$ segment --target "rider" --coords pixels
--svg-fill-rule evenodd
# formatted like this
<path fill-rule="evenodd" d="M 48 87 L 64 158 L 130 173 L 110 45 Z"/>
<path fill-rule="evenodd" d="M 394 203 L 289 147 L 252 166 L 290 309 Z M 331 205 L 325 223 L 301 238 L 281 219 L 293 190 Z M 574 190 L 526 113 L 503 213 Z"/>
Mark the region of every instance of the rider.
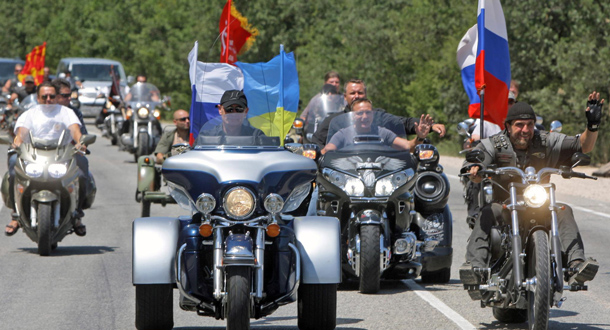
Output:
<path fill-rule="evenodd" d="M 36 88 L 34 77 L 29 75 L 24 78 L 24 86 L 14 88 L 8 103 L 11 107 L 16 98 L 21 103 L 28 95 L 36 93 L 37 86 Z"/>
<path fill-rule="evenodd" d="M 334 134 L 329 142 L 320 152 L 324 154 L 329 151 L 340 149 L 353 143 L 353 138 L 358 134 L 376 134 L 380 135 L 385 143 L 399 150 L 408 150 L 413 151 L 418 143 L 417 141 L 423 141 L 429 132 L 432 124 L 432 120 L 429 116 L 423 117 L 420 123 L 416 124 L 416 132 L 419 139 L 409 140 L 399 137 L 392 131 L 382 126 L 373 126 L 373 119 L 374 115 L 373 111 L 372 102 L 366 98 L 360 98 L 353 101 L 351 106 L 354 118 L 354 125 L 341 129 Z"/>
<path fill-rule="evenodd" d="M 197 138 L 196 145 L 209 143 L 202 143 L 206 136 L 254 136 L 255 140 L 261 136 L 265 136 L 263 132 L 256 128 L 252 127 L 246 119 L 249 108 L 247 106 L 247 99 L 243 91 L 237 90 L 228 90 L 223 93 L 220 103 L 217 106 L 223 122 L 210 130 L 201 131 Z"/>
<path fill-rule="evenodd" d="M 12 149 L 18 148 L 22 143 L 30 131 L 34 137 L 43 137 L 46 139 L 58 139 L 62 131 L 55 128 L 59 125 L 52 125 L 53 122 L 58 122 L 63 124 L 70 132 L 72 138 L 76 144 L 76 148 L 82 151 L 86 151 L 86 146 L 80 144 L 81 133 L 79 120 L 72 110 L 63 106 L 56 104 L 58 91 L 54 85 L 47 81 L 40 84 L 37 91 L 38 101 L 38 105 L 22 114 L 16 122 L 14 143 L 11 146 Z M 15 167 L 17 160 L 17 153 L 9 153 L 8 167 L 9 175 L 9 188 L 10 200 L 14 202 L 14 185 Z M 11 222 L 6 226 L 5 233 L 8 237 L 14 235 L 19 229 L 18 215 L 15 209 L 13 209 Z M 86 227 L 82 223 L 81 217 L 77 217 L 74 224 L 74 231 L 78 236 L 82 236 L 86 235 Z"/>
<path fill-rule="evenodd" d="M 162 164 L 166 158 L 170 155 L 172 145 L 189 143 L 190 125 L 190 120 L 189 113 L 182 109 L 178 109 L 173 114 L 173 121 L 176 128 L 172 129 L 166 130 L 162 136 L 153 154 L 155 155 L 157 164 Z"/>
<path fill-rule="evenodd" d="M 589 153 L 593 150 L 598 134 L 598 129 L 601 119 L 601 111 L 604 100 L 599 101 L 599 93 L 594 92 L 589 95 L 586 109 L 587 129 L 578 136 L 567 136 L 563 134 L 534 130 L 536 116 L 532 107 L 524 102 L 515 103 L 510 109 L 505 120 L 505 129 L 502 133 L 483 140 L 476 148 L 485 152 L 486 156 L 483 165 L 495 164 L 499 167 L 516 166 L 522 169 L 528 166 L 534 166 L 536 170 L 546 167 L 557 167 L 561 165 L 567 165 L 575 152 Z M 475 224 L 467 245 L 466 261 L 460 269 L 460 278 L 465 285 L 474 285 L 481 280 L 473 268 L 488 268 L 490 250 L 489 235 L 494 222 L 510 223 L 510 215 L 503 209 L 501 204 L 496 202 L 483 206 L 480 215 Z M 560 237 L 565 259 L 569 268 L 577 270 L 568 274 L 568 284 L 580 284 L 593 279 L 599 267 L 597 262 L 590 258 L 585 260 L 584 247 L 572 210 L 568 205 L 562 205 L 562 210 L 557 212 Z M 470 180 L 479 184 L 483 178 L 477 174 L 479 168 L 478 164 L 465 162 L 462 172 L 470 172 Z M 503 182 L 502 186 L 506 186 L 507 182 Z"/>
<path fill-rule="evenodd" d="M 319 99 L 322 94 L 340 94 L 339 90 L 340 82 L 340 75 L 335 71 L 330 71 L 326 73 L 324 81 L 324 85 L 321 92 L 317 94 L 311 99 L 306 107 L 303 111 L 300 116 L 301 119 L 306 120 L 308 119 L 308 116 L 312 106 L 317 104 L 316 100 Z M 329 85 L 335 88 L 331 90 L 328 85 Z"/>
<path fill-rule="evenodd" d="M 344 97 L 347 105 L 345 107 L 343 113 L 351 111 L 350 104 L 357 98 L 366 98 L 366 87 L 364 81 L 357 79 L 352 79 L 345 84 Z M 312 138 L 312 142 L 323 148 L 326 143 L 330 123 L 335 116 L 341 114 L 341 112 L 336 114 L 328 116 L 318 127 Z M 415 128 L 416 118 L 406 117 L 400 117 L 389 114 L 382 115 L 382 127 L 385 120 L 392 121 L 398 119 L 403 122 L 407 134 L 416 134 Z M 433 124 L 431 130 L 439 133 L 441 137 L 445 135 L 445 126 L 441 124 Z M 376 108 L 372 110 L 385 112 L 385 110 Z"/>
<path fill-rule="evenodd" d="M 21 84 L 18 78 L 19 73 L 21 72 L 23 68 L 22 64 L 18 63 L 15 65 L 14 72 L 14 77 L 7 80 L 2 88 L 2 93 L 11 93 L 15 90 L 14 89 L 21 86 Z"/>

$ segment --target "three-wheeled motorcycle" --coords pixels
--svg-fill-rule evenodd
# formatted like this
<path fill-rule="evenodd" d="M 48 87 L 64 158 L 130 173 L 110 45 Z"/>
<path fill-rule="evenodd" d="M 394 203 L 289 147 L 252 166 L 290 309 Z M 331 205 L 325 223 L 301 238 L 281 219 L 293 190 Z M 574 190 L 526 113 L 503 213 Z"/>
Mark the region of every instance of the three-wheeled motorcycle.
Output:
<path fill-rule="evenodd" d="M 303 329 L 334 329 L 336 324 L 336 306 L 337 284 L 341 281 L 339 220 L 333 217 L 305 216 L 313 182 L 316 176 L 315 161 L 290 152 L 280 145 L 280 137 L 265 134 L 249 125 L 243 113 L 233 113 L 209 122 L 203 127 L 192 150 L 166 159 L 161 169 L 175 201 L 190 212 L 190 216 L 137 218 L 133 223 L 133 283 L 136 289 L 136 328 L 141 329 L 171 329 L 173 325 L 173 289 L 179 290 L 179 306 L 184 310 L 227 321 L 227 329 L 249 329 L 250 320 L 267 316 L 283 305 L 298 301 L 298 328 Z"/>

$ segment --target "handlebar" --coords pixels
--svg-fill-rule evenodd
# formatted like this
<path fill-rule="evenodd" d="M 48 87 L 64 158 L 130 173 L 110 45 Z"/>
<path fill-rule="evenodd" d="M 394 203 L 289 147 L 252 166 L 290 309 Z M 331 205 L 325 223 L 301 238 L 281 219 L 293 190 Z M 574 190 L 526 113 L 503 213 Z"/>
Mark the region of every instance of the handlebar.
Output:
<path fill-rule="evenodd" d="M 482 165 L 478 165 L 483 168 L 476 173 L 484 176 L 503 175 L 513 175 L 521 177 L 523 183 L 532 182 L 539 183 L 545 176 L 554 174 L 559 175 L 566 179 L 573 178 L 577 178 L 597 180 L 598 178 L 586 174 L 581 172 L 574 172 L 570 167 L 569 170 L 552 168 L 542 168 L 536 173 L 534 167 L 529 167 L 524 171 L 516 167 L 503 167 L 495 169 L 485 169 Z M 469 173 L 461 173 L 460 177 L 472 175 Z"/>

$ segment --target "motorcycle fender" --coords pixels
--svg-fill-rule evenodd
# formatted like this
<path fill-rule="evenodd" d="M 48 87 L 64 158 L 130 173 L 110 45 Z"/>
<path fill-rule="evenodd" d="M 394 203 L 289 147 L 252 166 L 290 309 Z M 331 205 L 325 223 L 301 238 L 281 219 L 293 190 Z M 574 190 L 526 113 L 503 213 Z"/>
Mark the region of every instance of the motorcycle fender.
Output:
<path fill-rule="evenodd" d="M 178 218 L 166 217 L 151 217 L 147 218 L 138 218 L 133 221 L 132 232 L 132 284 L 171 284 L 175 283 L 174 261 L 176 256 L 180 227 L 180 222 Z"/>
<path fill-rule="evenodd" d="M 301 282 L 305 284 L 328 284 L 341 282 L 340 234 L 340 224 L 338 218 L 331 217 L 305 216 L 307 217 L 296 217 L 293 222 L 295 235 L 297 241 L 297 245 L 301 258 L 302 273 L 301 274 Z"/>
<path fill-rule="evenodd" d="M 42 190 L 33 194 L 31 200 L 36 201 L 43 203 L 58 201 L 58 196 L 54 193 L 50 191 L 46 190 Z"/>
<path fill-rule="evenodd" d="M 228 265 L 237 264 L 241 266 L 246 265 L 255 265 L 255 257 L 253 251 L 253 246 L 254 246 L 252 238 L 250 236 L 243 234 L 233 234 L 228 236 L 225 240 L 225 247 L 223 259 L 223 264 Z"/>
<path fill-rule="evenodd" d="M 156 170 L 154 166 L 154 159 L 149 156 L 141 156 L 138 160 L 138 183 L 137 188 L 139 192 L 148 191 L 154 191 L 154 184 L 155 174 Z M 146 158 L 150 161 L 145 162 Z"/>

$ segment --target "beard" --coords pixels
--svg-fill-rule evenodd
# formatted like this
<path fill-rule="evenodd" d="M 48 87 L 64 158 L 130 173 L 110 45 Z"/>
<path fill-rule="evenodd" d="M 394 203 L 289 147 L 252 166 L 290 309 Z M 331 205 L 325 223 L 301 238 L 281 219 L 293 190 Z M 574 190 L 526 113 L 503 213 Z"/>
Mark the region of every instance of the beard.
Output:
<path fill-rule="evenodd" d="M 529 145 L 532 138 L 530 135 L 530 137 L 526 137 L 519 135 L 515 136 L 511 135 L 510 138 L 511 143 L 512 143 L 514 148 L 520 150 L 524 150 L 525 148 L 526 150 Z"/>

